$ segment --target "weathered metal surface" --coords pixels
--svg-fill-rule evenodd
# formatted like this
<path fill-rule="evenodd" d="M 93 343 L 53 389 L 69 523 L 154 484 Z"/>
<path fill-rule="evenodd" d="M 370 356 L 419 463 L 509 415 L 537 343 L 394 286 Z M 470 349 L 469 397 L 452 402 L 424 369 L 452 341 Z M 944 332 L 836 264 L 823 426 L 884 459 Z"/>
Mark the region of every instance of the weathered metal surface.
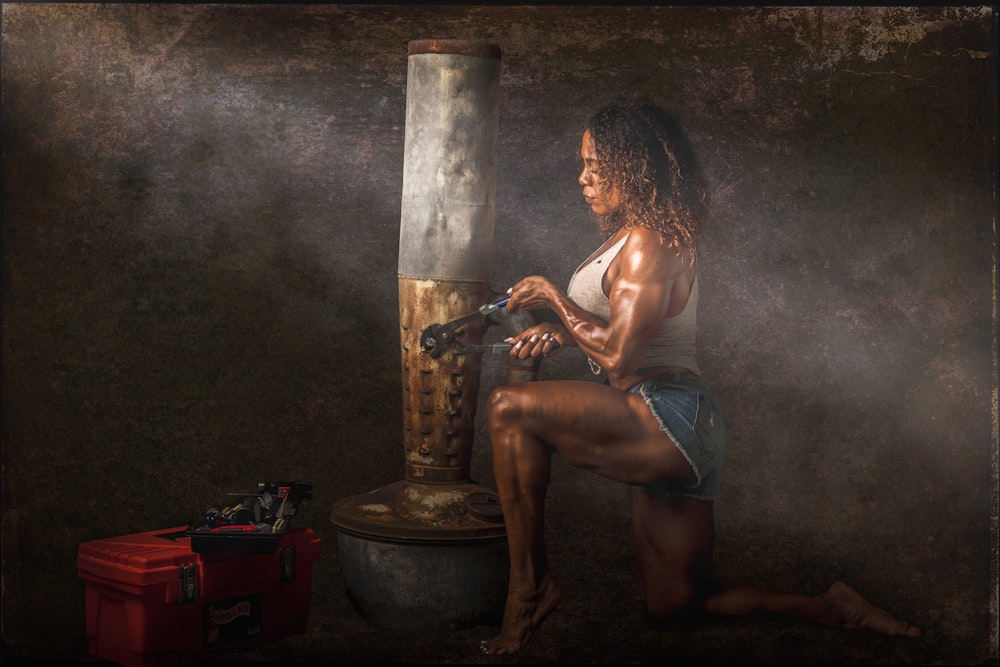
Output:
<path fill-rule="evenodd" d="M 431 53 L 460 55 L 499 59 L 502 57 L 502 50 L 498 44 L 483 41 L 469 40 L 439 39 L 411 40 L 408 45 L 408 56 Z"/>
<path fill-rule="evenodd" d="M 402 629 L 449 630 L 498 621 L 505 601 L 508 561 L 505 528 L 495 493 L 469 480 L 480 374 L 480 355 L 449 351 L 434 357 L 421 346 L 421 333 L 432 324 L 445 323 L 476 311 L 489 297 L 495 195 L 499 50 L 487 44 L 427 40 L 410 43 L 403 189 L 398 269 L 403 422 L 404 480 L 336 503 L 329 518 L 338 528 L 339 558 L 347 592 L 358 612 L 374 624 Z M 465 341 L 481 343 L 485 320 L 478 317 L 465 326 Z"/>
<path fill-rule="evenodd" d="M 499 624 L 505 604 L 509 563 L 506 541 L 502 538 L 441 544 L 404 543 L 363 537 L 341 530 L 338 534 L 338 552 L 349 598 L 356 611 L 371 623 L 383 627 L 401 630 L 444 631 Z"/>
<path fill-rule="evenodd" d="M 485 283 L 465 281 L 421 280 L 399 276 L 401 353 L 403 406 L 403 438 L 405 461 L 405 478 L 430 484 L 466 481 L 469 477 L 481 362 L 479 355 L 461 355 L 450 351 L 435 359 L 420 346 L 420 334 L 429 324 L 445 322 L 476 310 L 488 296 Z M 483 322 L 473 322 L 466 326 L 466 337 L 473 342 L 481 341 Z"/>
<path fill-rule="evenodd" d="M 535 320 L 530 312 L 518 310 L 511 312 L 504 309 L 493 315 L 493 319 L 498 322 L 504 333 L 504 337 L 514 335 L 535 324 Z M 518 359 L 507 356 L 506 357 L 507 369 L 507 383 L 533 381 L 537 380 L 541 359 Z"/>
<path fill-rule="evenodd" d="M 335 504 L 330 516 L 332 522 L 342 530 L 379 539 L 426 543 L 433 542 L 445 543 L 450 542 L 505 537 L 505 528 L 501 518 L 496 512 L 498 505 L 489 513 L 484 511 L 486 497 L 496 499 L 495 491 L 474 482 L 450 484 L 427 484 L 402 480 L 377 489 L 339 501 Z"/>
<path fill-rule="evenodd" d="M 491 273 L 496 182 L 496 164 L 500 62 L 498 58 L 439 52 L 419 52 L 408 57 L 404 159 L 398 268 L 400 275 L 416 277 L 486 280 Z M 456 42 L 447 42 L 452 51 L 482 51 L 483 45 L 471 42 L 466 49 Z"/>

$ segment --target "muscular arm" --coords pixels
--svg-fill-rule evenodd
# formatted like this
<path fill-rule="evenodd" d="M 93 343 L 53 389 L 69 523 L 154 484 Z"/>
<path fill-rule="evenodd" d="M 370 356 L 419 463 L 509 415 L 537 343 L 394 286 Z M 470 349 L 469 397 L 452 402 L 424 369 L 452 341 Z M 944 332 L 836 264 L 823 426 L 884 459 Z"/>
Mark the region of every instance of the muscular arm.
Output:
<path fill-rule="evenodd" d="M 537 308 L 550 307 L 560 319 L 575 343 L 607 372 L 612 385 L 619 386 L 631 383 L 628 378 L 639 366 L 646 350 L 671 308 L 671 295 L 680 296 L 676 287 L 689 285 L 685 275 L 685 267 L 676 251 L 662 244 L 658 235 L 644 228 L 636 228 L 632 232 L 621 251 L 609 267 L 605 281 L 611 309 L 609 321 L 605 321 L 579 307 L 560 290 L 543 278 L 535 276 L 527 278 L 515 285 L 509 307 Z"/>

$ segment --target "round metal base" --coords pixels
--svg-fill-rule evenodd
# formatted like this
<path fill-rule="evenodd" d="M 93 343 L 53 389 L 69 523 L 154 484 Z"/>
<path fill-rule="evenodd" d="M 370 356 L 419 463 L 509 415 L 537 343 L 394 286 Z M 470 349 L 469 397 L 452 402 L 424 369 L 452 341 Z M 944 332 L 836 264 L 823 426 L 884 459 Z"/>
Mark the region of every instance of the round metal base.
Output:
<path fill-rule="evenodd" d="M 347 594 L 355 610 L 370 623 L 388 629 L 426 631 L 449 631 L 488 625 L 500 626 L 506 599 L 509 563 L 506 538 L 455 542 L 391 542 L 338 530 L 338 554 Z"/>
<path fill-rule="evenodd" d="M 509 566 L 506 532 L 496 493 L 471 481 L 455 484 L 422 484 L 405 480 L 337 502 L 329 517 L 338 529 L 338 556 L 347 594 L 357 613 L 376 626 L 400 630 L 441 631 L 500 624 L 506 600 Z"/>

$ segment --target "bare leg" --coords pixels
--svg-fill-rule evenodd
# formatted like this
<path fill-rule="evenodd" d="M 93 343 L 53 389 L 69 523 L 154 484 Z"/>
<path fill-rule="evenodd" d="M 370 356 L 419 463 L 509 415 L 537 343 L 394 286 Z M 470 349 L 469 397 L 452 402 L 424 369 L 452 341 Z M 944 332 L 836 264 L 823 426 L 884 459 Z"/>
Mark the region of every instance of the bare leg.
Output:
<path fill-rule="evenodd" d="M 510 567 L 507 602 L 499 636 L 481 643 L 482 652 L 492 655 L 513 654 L 526 645 L 537 628 L 561 601 L 561 591 L 550 574 L 544 539 L 544 501 L 550 480 L 551 456 L 556 453 L 572 466 L 588 469 L 611 480 L 637 484 L 670 478 L 690 482 L 694 475 L 688 462 L 665 434 L 641 397 L 590 382 L 566 381 L 512 383 L 495 389 L 490 398 L 488 413 L 495 476 L 507 530 Z M 683 546 L 672 548 L 680 560 L 688 559 L 689 541 L 682 540 Z M 699 528 L 690 531 L 694 544 L 701 544 Z M 655 553 L 650 551 L 645 560 L 656 563 Z M 687 570 L 670 583 L 682 582 Z M 682 538 L 689 525 L 675 532 Z M 694 519 L 694 526 L 703 525 Z"/>
<path fill-rule="evenodd" d="M 697 604 L 709 588 L 714 542 L 714 526 L 713 507 L 711 502 L 678 497 L 657 499 L 636 488 L 632 493 L 633 546 L 647 612 L 654 619 L 673 618 L 696 610 Z"/>
<path fill-rule="evenodd" d="M 772 613 L 785 614 L 824 625 L 850 630 L 866 630 L 885 635 L 915 637 L 920 635 L 919 628 L 896 618 L 865 600 L 858 592 L 843 582 L 836 582 L 824 594 L 816 596 L 775 592 L 749 586 L 735 586 L 722 591 L 708 598 L 703 605 L 704 612 L 715 614 L 742 615 L 754 613 Z"/>
<path fill-rule="evenodd" d="M 523 427 L 516 405 L 508 400 L 492 400 L 489 407 L 489 420 L 494 469 L 506 526 L 510 556 L 510 575 L 506 605 L 500 635 L 481 643 L 481 652 L 491 655 L 514 654 L 526 644 L 535 630 L 561 601 L 561 591 L 550 574 L 544 538 L 544 501 L 550 479 L 551 453 L 539 439 Z"/>
<path fill-rule="evenodd" d="M 647 610 L 651 617 L 661 620 L 681 616 L 699 602 L 702 612 L 718 615 L 781 614 L 841 629 L 870 631 L 884 635 L 917 637 L 921 630 L 873 605 L 847 584 L 837 581 L 822 595 L 781 593 L 743 584 L 710 593 L 710 570 L 714 535 L 711 503 L 680 498 L 656 499 L 637 489 L 633 494 L 633 533 L 637 563 Z"/>

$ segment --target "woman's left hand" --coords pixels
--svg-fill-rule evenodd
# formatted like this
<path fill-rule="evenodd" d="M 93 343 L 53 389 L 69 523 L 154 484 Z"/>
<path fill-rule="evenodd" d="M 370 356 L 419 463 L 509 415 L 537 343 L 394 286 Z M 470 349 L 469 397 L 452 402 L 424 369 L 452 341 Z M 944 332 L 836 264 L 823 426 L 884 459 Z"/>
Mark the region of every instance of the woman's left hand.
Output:
<path fill-rule="evenodd" d="M 509 337 L 504 341 L 511 344 L 510 356 L 519 359 L 550 357 L 557 353 L 566 343 L 566 331 L 554 323 L 543 323 L 531 327 L 515 336 Z"/>

